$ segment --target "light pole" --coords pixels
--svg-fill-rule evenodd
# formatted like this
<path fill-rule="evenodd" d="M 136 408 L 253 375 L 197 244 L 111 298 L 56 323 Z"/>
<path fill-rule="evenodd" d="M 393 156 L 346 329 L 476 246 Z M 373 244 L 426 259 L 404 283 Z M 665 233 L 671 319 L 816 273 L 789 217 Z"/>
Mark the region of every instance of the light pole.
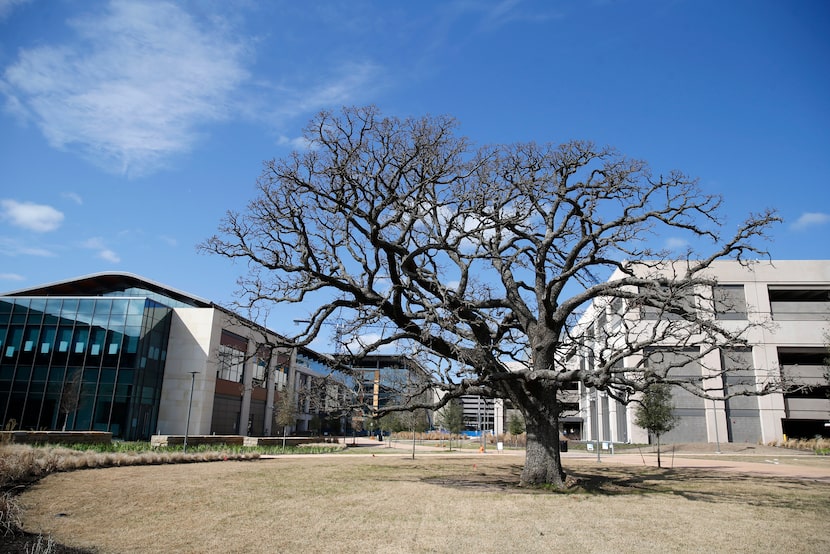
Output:
<path fill-rule="evenodd" d="M 595 387 L 595 403 L 596 425 L 597 437 L 596 435 L 597 451 L 597 462 L 600 463 L 601 461 L 601 454 L 600 431 L 601 424 L 600 411 L 600 402 L 599 391 Z"/>
<path fill-rule="evenodd" d="M 187 448 L 187 442 L 189 430 L 189 425 L 191 416 L 193 395 L 194 392 L 195 376 L 199 371 L 190 371 L 191 378 L 191 382 L 190 395 L 186 427 L 184 438 L 183 447 L 183 452 L 187 453 L 186 452 Z"/>

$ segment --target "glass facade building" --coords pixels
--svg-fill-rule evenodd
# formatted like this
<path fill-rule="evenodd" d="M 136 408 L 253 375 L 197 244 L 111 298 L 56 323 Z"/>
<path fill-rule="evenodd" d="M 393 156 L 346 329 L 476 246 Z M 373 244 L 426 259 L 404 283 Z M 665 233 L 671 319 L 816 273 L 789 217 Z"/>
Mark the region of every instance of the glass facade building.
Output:
<path fill-rule="evenodd" d="M 303 434 L 326 429 L 319 424 L 330 415 L 337 420 L 337 429 L 343 430 L 343 406 L 353 403 L 356 392 L 374 411 L 395 400 L 412 384 L 406 361 L 394 356 L 369 357 L 334 389 L 321 379 L 336 372 L 328 356 L 291 344 L 289 340 L 206 300 L 128 273 L 102 273 L 0 294 L 0 427 L 13 430 L 104 431 L 121 440 L 149 440 L 154 435 L 208 434 L 264 437 L 285 431 L 275 425 L 277 400 L 288 395 L 297 410 L 290 433 Z"/>
<path fill-rule="evenodd" d="M 155 292 L 112 283 L 112 288 L 68 291 L 58 287 L 54 290 L 24 291 L 21 296 L 0 297 L 0 414 L 4 428 L 33 430 L 106 431 L 123 440 L 147 440 L 155 432 L 173 308 L 188 303 Z"/>

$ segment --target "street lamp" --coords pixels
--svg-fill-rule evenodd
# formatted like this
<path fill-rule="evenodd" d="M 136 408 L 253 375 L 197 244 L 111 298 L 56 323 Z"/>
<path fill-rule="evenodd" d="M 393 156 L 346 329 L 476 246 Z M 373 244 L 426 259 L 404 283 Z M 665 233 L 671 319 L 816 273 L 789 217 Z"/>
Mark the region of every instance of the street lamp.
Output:
<path fill-rule="evenodd" d="M 183 447 L 183 452 L 186 453 L 190 419 L 191 418 L 192 404 L 194 390 L 195 376 L 199 371 L 190 371 L 191 378 L 191 382 L 190 395 L 186 427 L 184 438 Z"/>
<path fill-rule="evenodd" d="M 596 438 L 597 448 L 597 462 L 600 463 L 601 461 L 601 447 L 600 438 L 601 428 L 600 405 L 600 401 L 599 390 L 595 387 L 595 402 L 596 430 L 597 434 Z"/>

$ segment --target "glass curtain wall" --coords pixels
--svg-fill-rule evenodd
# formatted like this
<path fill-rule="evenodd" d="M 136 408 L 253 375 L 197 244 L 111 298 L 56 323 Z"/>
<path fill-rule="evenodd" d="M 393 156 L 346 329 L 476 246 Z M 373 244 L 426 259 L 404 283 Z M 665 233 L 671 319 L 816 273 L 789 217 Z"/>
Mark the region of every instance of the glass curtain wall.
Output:
<path fill-rule="evenodd" d="M 0 299 L 0 416 L 4 428 L 40 430 L 110 431 L 114 436 L 128 440 L 148 439 L 156 425 L 172 309 L 147 298 L 108 298 L 9 297 Z"/>

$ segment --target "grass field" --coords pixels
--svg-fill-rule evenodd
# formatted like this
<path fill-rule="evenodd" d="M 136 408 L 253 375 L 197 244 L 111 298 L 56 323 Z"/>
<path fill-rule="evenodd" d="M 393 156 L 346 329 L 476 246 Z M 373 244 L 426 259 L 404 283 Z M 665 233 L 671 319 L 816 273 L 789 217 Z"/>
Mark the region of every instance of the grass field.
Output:
<path fill-rule="evenodd" d="M 559 551 L 595 552 L 830 552 L 830 483 L 696 470 L 625 466 L 574 459 L 565 460 L 568 472 L 582 483 L 567 494 L 516 488 L 523 458 L 517 455 L 419 455 L 414 461 L 402 452 L 373 456 L 328 455 L 176 465 L 96 469 L 50 475 L 21 495 L 27 531 L 50 533 L 58 543 L 116 553 L 145 552 L 444 552 L 465 553 L 520 552 L 524 554 Z"/>

